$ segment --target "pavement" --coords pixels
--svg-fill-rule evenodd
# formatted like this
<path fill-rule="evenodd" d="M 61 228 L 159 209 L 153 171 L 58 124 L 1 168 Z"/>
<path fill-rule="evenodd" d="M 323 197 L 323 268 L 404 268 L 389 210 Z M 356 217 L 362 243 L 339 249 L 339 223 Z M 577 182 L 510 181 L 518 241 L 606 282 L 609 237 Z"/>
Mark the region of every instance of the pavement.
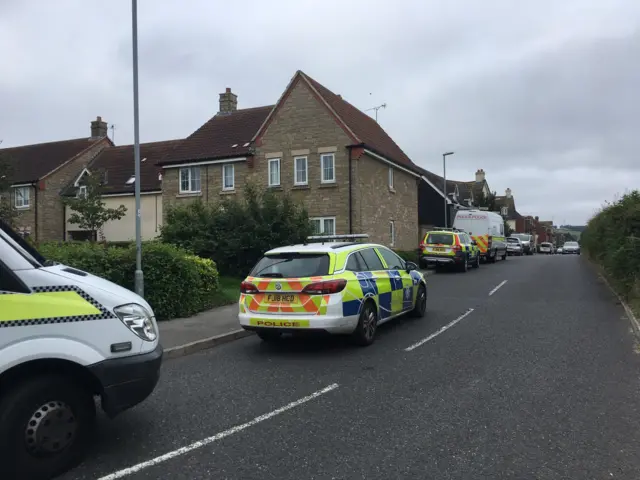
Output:
<path fill-rule="evenodd" d="M 340 338 L 293 340 L 270 346 L 251 336 L 164 363 L 160 384 L 149 400 L 111 421 L 100 416 L 97 439 L 88 458 L 81 466 L 59 478 L 66 480 L 97 479 L 239 479 L 493 479 L 640 479 L 640 353 L 622 305 L 581 256 L 519 256 L 463 274 L 447 273 L 430 276 L 427 316 L 422 319 L 400 318 L 381 327 L 375 344 L 361 349 Z"/>

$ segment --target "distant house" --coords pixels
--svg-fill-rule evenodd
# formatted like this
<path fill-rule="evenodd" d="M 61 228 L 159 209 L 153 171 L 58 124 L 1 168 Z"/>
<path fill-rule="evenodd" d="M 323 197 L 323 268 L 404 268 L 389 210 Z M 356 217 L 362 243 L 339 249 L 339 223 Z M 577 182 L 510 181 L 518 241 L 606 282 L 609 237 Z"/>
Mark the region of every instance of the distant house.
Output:
<path fill-rule="evenodd" d="M 122 219 L 106 223 L 100 233 L 106 241 L 129 241 L 135 239 L 135 165 L 133 144 L 123 146 L 113 146 L 102 150 L 88 166 L 68 185 L 63 194 L 67 196 L 81 196 L 85 187 L 84 180 L 87 175 L 99 175 L 102 183 L 103 201 L 107 208 L 116 208 L 123 204 L 128 210 Z M 182 140 L 172 140 L 140 144 L 141 236 L 143 240 L 149 240 L 159 236 L 163 218 L 162 189 L 162 171 L 156 164 L 179 145 Z M 83 240 L 89 238 L 90 233 L 68 222 L 72 211 L 65 206 L 66 240 Z"/>
<path fill-rule="evenodd" d="M 422 169 L 413 163 L 376 121 L 304 73 L 298 70 L 275 105 L 245 109 L 237 109 L 237 96 L 228 89 L 220 95 L 219 112 L 177 147 L 160 165 L 163 169 L 163 207 L 198 198 L 206 202 L 214 202 L 221 198 L 241 194 L 247 181 L 276 192 L 287 192 L 307 209 L 318 234 L 368 233 L 371 240 L 399 249 L 414 249 L 418 243 L 418 188 Z"/>
<path fill-rule="evenodd" d="M 495 196 L 495 202 L 500 214 L 502 215 L 513 232 L 523 233 L 518 228 L 518 221 L 522 218 L 521 214 L 516 211 L 515 201 L 510 188 L 506 188 L 504 196 Z"/>
<path fill-rule="evenodd" d="M 107 136 L 107 124 L 98 116 L 91 124 L 91 136 L 82 138 L 0 149 L 0 161 L 6 162 L 11 170 L 11 203 L 19 214 L 16 220 L 17 230 L 25 236 L 30 236 L 37 241 L 63 240 L 65 236 L 64 205 L 60 196 L 63 189 L 103 150 L 113 145 Z"/>

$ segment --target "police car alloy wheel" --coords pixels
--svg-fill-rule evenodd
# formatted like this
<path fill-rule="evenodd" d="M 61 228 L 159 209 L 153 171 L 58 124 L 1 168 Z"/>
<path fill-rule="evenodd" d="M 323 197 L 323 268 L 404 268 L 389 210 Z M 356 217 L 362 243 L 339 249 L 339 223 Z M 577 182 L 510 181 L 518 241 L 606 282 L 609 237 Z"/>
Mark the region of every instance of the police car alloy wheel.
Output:
<path fill-rule="evenodd" d="M 371 345 L 374 341 L 377 329 L 378 316 L 375 305 L 372 301 L 367 301 L 363 306 L 360 314 L 358 324 L 353 334 L 353 339 L 358 345 L 365 346 Z"/>
<path fill-rule="evenodd" d="M 478 254 L 477 253 L 475 261 L 473 265 L 473 268 L 477 268 L 476 269 L 480 267 L 480 255 Z"/>
<path fill-rule="evenodd" d="M 3 479 L 46 479 L 51 478 L 77 465 L 82 459 L 90 442 L 95 424 L 96 409 L 92 393 L 61 376 L 49 375 L 35 377 L 13 386 L 1 401 L 0 409 L 0 465 L 8 470 L 8 478 L 3 475 Z"/>

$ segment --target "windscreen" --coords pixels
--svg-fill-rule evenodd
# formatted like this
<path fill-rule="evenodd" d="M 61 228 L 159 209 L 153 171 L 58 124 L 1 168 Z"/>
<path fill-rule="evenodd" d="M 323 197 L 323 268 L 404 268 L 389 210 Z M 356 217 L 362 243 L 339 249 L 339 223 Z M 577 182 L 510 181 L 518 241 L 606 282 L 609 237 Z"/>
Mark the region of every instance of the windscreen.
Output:
<path fill-rule="evenodd" d="M 530 235 L 526 234 L 512 234 L 511 237 L 514 237 L 519 239 L 522 241 L 529 241 L 530 239 Z"/>
<path fill-rule="evenodd" d="M 288 253 L 265 256 L 259 261 L 251 272 L 249 276 L 258 277 L 283 278 L 297 278 L 328 275 L 329 271 L 329 256 L 326 254 L 309 254 Z"/>
<path fill-rule="evenodd" d="M 546 247 L 550 247 L 553 245 L 550 243 L 544 242 L 540 244 L 542 245 L 540 246 Z"/>
<path fill-rule="evenodd" d="M 434 244 L 453 245 L 454 243 L 453 235 L 445 233 L 428 233 L 425 243 L 428 244 Z"/>
<path fill-rule="evenodd" d="M 575 242 L 569 241 L 571 242 L 567 242 L 563 245 L 570 247 L 577 247 L 579 243 Z"/>
<path fill-rule="evenodd" d="M 509 243 L 513 243 L 518 244 L 520 243 L 518 239 L 516 238 L 507 238 L 507 242 Z"/>

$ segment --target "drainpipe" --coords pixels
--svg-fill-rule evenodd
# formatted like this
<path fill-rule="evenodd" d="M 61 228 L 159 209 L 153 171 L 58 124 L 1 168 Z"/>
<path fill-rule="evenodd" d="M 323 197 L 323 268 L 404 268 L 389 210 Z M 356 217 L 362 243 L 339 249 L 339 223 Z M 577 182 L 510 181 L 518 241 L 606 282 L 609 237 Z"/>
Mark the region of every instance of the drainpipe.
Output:
<path fill-rule="evenodd" d="M 35 218 L 34 227 L 34 231 L 35 241 L 39 243 L 40 239 L 38 235 L 38 199 L 39 181 L 34 182 L 34 192 L 35 190 L 34 199 L 34 220 Z"/>
<path fill-rule="evenodd" d="M 348 195 L 348 209 L 349 211 L 348 216 L 349 230 L 349 234 L 353 234 L 353 217 L 352 213 L 353 207 L 352 182 L 352 148 L 348 146 L 348 166 L 349 170 L 348 175 L 349 184 Z"/>

